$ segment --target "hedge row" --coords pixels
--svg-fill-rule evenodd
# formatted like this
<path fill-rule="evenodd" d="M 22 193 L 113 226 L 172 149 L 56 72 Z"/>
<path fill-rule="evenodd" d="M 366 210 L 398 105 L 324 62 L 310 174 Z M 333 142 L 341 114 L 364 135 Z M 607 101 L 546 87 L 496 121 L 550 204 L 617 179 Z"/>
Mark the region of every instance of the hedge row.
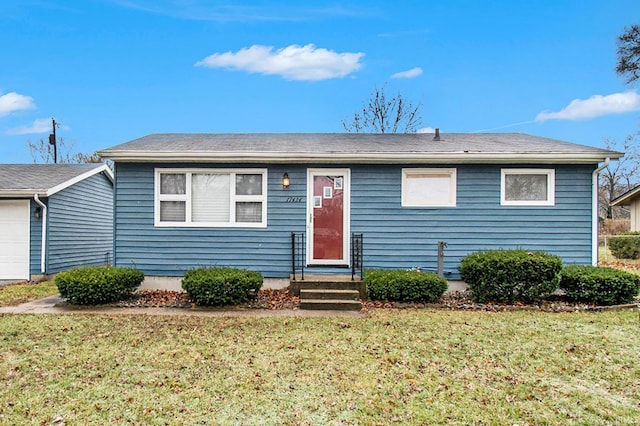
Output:
<path fill-rule="evenodd" d="M 568 297 L 572 300 L 601 305 L 611 305 L 629 303 L 640 293 L 640 276 L 628 272 L 606 267 L 584 266 L 573 265 L 564 267 L 560 275 L 560 286 Z"/>
<path fill-rule="evenodd" d="M 533 302 L 551 294 L 558 289 L 562 290 L 570 300 L 601 305 L 609 305 L 629 303 L 640 293 L 640 276 L 627 272 L 610 268 L 590 266 L 567 266 L 563 268 L 561 259 L 557 256 L 541 252 L 522 250 L 489 250 L 470 254 L 462 259 L 460 266 L 461 277 L 467 284 L 473 300 L 481 303 L 490 302 L 507 303 L 520 302 Z"/>
<path fill-rule="evenodd" d="M 557 256 L 541 252 L 523 250 L 490 250 L 473 253 L 463 258 L 459 267 L 461 277 L 467 284 L 473 300 L 480 303 L 493 302 L 533 302 L 551 294 L 559 288 L 572 300 L 600 305 L 629 303 L 640 294 L 640 276 L 611 268 L 587 266 L 562 266 L 561 259 Z M 144 274 L 136 269 L 103 266 L 79 268 L 57 274 L 55 281 L 61 296 L 73 304 L 91 305 L 115 302 L 129 298 L 144 279 Z M 256 294 L 263 284 L 263 277 L 259 272 L 225 267 L 213 267 L 189 270 L 182 281 L 182 287 L 197 304 L 207 306 L 237 304 L 244 303 Z M 434 274 L 415 271 L 374 269 L 366 271 L 364 282 L 370 299 L 377 300 L 434 302 L 440 299 L 448 287 L 447 280 Z"/>
<path fill-rule="evenodd" d="M 619 259 L 636 259 L 640 258 L 640 232 L 636 231 L 626 232 L 609 237 L 608 241 L 609 248 L 614 256 Z"/>

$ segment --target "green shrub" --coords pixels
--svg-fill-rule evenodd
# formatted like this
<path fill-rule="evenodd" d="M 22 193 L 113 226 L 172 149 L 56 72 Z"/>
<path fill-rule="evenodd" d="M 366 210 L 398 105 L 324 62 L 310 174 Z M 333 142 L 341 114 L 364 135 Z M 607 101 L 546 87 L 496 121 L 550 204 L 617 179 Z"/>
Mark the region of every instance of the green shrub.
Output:
<path fill-rule="evenodd" d="M 609 237 L 608 241 L 611 252 L 617 259 L 636 259 L 640 258 L 640 231 L 635 231 L 633 232 L 627 232 Z"/>
<path fill-rule="evenodd" d="M 212 267 L 195 269 L 186 272 L 182 282 L 182 287 L 194 301 L 197 305 L 212 306 L 244 303 L 260 289 L 263 283 L 263 276 L 258 272 L 226 267 Z"/>
<path fill-rule="evenodd" d="M 600 305 L 611 305 L 629 303 L 640 293 L 640 276 L 620 270 L 604 267 L 571 265 L 564 268 L 560 275 L 560 287 L 570 299 Z"/>
<path fill-rule="evenodd" d="M 106 266 L 95 266 L 74 269 L 57 274 L 54 281 L 62 297 L 72 304 L 83 305 L 91 305 L 115 302 L 129 298 L 133 292 L 144 280 L 144 274 L 136 269 Z"/>
<path fill-rule="evenodd" d="M 365 274 L 365 282 L 369 298 L 373 300 L 406 301 L 435 302 L 439 300 L 447 289 L 448 285 L 447 280 L 433 273 L 425 273 L 417 271 L 391 270 L 375 269 L 377 270 L 367 270 Z"/>
<path fill-rule="evenodd" d="M 562 260 L 557 256 L 541 252 L 518 249 L 516 250 L 492 250 L 473 253 L 463 258 L 459 267 L 462 280 L 466 282 L 473 300 L 480 303 L 490 302 L 511 303 L 520 301 L 527 302 L 535 301 L 546 295 L 552 293 L 558 288 L 559 276 L 562 266 Z"/>

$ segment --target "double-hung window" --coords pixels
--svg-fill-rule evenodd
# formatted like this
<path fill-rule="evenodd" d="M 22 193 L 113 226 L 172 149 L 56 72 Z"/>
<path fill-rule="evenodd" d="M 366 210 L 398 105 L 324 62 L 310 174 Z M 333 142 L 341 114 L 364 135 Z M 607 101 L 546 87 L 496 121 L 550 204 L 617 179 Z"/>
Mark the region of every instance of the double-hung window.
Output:
<path fill-rule="evenodd" d="M 226 227 L 267 227 L 267 169 L 155 169 L 155 226 Z"/>
<path fill-rule="evenodd" d="M 501 204 L 507 206 L 553 206 L 555 203 L 555 173 L 554 169 L 502 169 L 501 174 Z"/>
<path fill-rule="evenodd" d="M 418 168 L 406 168 L 402 170 L 402 194 L 401 205 L 404 207 L 456 207 L 456 168 L 430 168 L 426 169 Z"/>

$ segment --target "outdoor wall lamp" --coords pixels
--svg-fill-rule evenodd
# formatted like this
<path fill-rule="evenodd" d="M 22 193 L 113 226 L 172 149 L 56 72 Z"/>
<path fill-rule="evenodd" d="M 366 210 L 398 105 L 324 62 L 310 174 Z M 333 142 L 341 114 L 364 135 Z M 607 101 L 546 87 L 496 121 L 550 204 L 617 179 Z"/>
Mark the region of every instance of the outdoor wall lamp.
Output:
<path fill-rule="evenodd" d="M 42 212 L 42 208 L 38 206 L 39 207 L 36 207 L 34 211 L 34 215 L 36 219 L 40 219 L 41 217 Z"/>
<path fill-rule="evenodd" d="M 290 185 L 290 179 L 288 173 L 284 173 L 282 180 L 282 184 L 283 188 L 287 189 Z"/>

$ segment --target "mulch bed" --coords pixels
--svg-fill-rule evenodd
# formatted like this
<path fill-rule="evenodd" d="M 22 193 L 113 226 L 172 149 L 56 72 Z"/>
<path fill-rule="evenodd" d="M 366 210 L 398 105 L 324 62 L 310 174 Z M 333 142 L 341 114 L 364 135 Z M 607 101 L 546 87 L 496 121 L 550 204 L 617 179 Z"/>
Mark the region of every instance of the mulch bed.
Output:
<path fill-rule="evenodd" d="M 600 307 L 592 305 L 569 302 L 558 296 L 551 297 L 536 304 L 482 304 L 473 302 L 469 297 L 469 292 L 452 292 L 444 295 L 438 303 L 423 303 L 391 302 L 362 300 L 363 310 L 384 309 L 434 308 L 448 310 L 470 310 L 495 312 L 523 310 L 551 312 L 563 312 L 592 311 L 640 307 L 640 300 L 636 300 L 634 304 L 611 307 Z M 196 306 L 184 292 L 160 290 L 141 290 L 134 293 L 130 299 L 109 305 L 116 307 L 157 307 L 180 308 L 192 308 Z M 246 303 L 233 306 L 238 309 L 266 309 L 270 310 L 287 309 L 299 309 L 300 303 L 299 297 L 291 296 L 287 289 L 262 289 L 254 299 Z"/>
<path fill-rule="evenodd" d="M 131 298 L 124 301 L 113 303 L 108 306 L 121 307 L 157 307 L 180 308 L 194 308 L 196 305 L 185 292 L 162 290 L 140 290 L 135 292 Z M 290 296 L 288 290 L 262 289 L 255 298 L 246 303 L 238 305 L 234 305 L 234 308 L 247 309 L 299 309 L 299 298 Z"/>

